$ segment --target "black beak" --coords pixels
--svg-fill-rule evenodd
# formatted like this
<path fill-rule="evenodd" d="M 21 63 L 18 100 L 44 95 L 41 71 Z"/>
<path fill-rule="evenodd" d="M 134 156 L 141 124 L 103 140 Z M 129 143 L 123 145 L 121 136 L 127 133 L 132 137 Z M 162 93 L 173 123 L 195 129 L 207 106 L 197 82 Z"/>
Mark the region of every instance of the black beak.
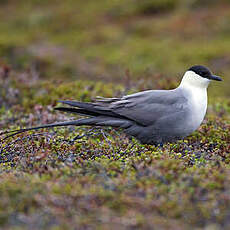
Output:
<path fill-rule="evenodd" d="M 213 75 L 211 75 L 210 78 L 212 80 L 218 81 L 222 81 L 222 80 L 219 76 Z"/>

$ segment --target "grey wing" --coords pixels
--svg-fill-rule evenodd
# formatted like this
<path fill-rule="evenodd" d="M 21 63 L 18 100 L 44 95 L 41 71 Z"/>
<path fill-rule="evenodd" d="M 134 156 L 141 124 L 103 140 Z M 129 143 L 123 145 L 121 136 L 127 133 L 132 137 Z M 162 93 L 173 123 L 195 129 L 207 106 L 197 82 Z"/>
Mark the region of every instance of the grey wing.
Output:
<path fill-rule="evenodd" d="M 127 118 L 134 121 L 139 124 L 145 126 L 152 125 L 156 121 L 161 118 L 169 116 L 169 114 L 174 114 L 184 110 L 187 108 L 187 99 L 179 89 L 173 90 L 152 90 L 141 92 L 134 94 L 122 97 L 123 98 L 101 98 L 97 101 L 98 105 L 106 107 L 111 111 L 119 115 Z"/>

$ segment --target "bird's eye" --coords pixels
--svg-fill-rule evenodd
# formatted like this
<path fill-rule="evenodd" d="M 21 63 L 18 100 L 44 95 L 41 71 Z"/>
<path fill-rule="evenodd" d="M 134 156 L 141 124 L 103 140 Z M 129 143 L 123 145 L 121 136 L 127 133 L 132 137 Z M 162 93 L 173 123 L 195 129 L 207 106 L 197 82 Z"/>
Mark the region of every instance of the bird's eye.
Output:
<path fill-rule="evenodd" d="M 208 74 L 205 72 L 201 72 L 201 76 L 206 76 Z"/>

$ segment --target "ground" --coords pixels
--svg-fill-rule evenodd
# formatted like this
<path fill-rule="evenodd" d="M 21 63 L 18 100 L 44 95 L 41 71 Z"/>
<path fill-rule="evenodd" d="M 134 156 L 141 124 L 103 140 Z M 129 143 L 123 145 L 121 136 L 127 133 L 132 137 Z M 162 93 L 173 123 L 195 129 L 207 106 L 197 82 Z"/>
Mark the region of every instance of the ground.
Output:
<path fill-rule="evenodd" d="M 209 91 L 209 103 L 207 115 L 201 127 L 188 137 L 175 143 L 169 143 L 160 148 L 148 145 L 141 145 L 134 139 L 129 139 L 119 130 L 83 127 L 58 128 L 25 133 L 0 142 L 0 229 L 170 229 L 206 229 L 210 230 L 229 229 L 230 207 L 230 95 L 229 91 L 230 57 L 230 4 L 229 0 L 217 1 L 144 0 L 139 2 L 132 0 L 92 1 L 69 0 L 29 1 L 0 1 L 0 86 L 0 132 L 8 130 L 73 119 L 75 116 L 52 111 L 60 99 L 69 99 L 89 101 L 99 95 L 106 97 L 118 96 L 147 89 L 169 89 L 177 86 L 185 70 L 195 64 L 207 65 L 215 74 L 223 77 L 224 82 L 212 82 Z M 75 142 L 72 141 L 75 136 L 80 136 Z"/>

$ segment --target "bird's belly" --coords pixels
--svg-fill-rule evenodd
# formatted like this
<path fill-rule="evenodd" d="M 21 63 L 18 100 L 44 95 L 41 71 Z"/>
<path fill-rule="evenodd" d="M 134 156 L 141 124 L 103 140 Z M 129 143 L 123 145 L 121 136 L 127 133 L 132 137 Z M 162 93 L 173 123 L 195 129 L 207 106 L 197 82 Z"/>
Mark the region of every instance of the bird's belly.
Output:
<path fill-rule="evenodd" d="M 205 97 L 205 100 L 193 100 L 193 106 L 191 108 L 190 116 L 191 122 L 190 120 L 190 125 L 194 132 L 200 126 L 204 119 L 206 113 L 207 107 L 207 100 Z"/>
<path fill-rule="evenodd" d="M 205 112 L 202 111 L 202 113 L 196 114 L 195 113 L 192 115 L 191 122 L 191 127 L 193 130 L 194 131 L 199 128 L 199 127 L 203 121 L 203 120 L 205 116 Z"/>
<path fill-rule="evenodd" d="M 160 143 L 169 142 L 184 138 L 190 134 L 194 131 L 194 124 L 191 124 L 190 119 L 191 121 L 188 111 L 185 112 L 180 114 L 180 116 L 173 115 L 160 119 L 158 122 L 154 124 L 153 131 L 153 139 Z"/>
<path fill-rule="evenodd" d="M 190 106 L 191 109 L 183 113 L 179 116 L 169 116 L 168 119 L 161 119 L 160 122 L 154 125 L 154 138 L 159 139 L 158 143 L 159 142 L 172 142 L 176 140 L 184 138 L 189 135 L 193 132 L 198 129 L 203 120 L 206 113 L 207 104 L 200 104 L 200 106 L 195 105 L 197 106 Z"/>

